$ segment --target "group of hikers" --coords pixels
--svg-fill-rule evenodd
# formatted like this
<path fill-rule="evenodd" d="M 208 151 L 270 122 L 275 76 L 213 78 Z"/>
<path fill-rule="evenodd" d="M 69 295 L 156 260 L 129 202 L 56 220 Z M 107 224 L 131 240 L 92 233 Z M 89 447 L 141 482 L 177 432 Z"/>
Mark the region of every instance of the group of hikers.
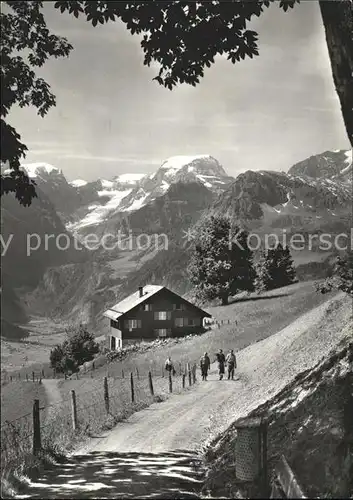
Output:
<path fill-rule="evenodd" d="M 237 366 L 236 359 L 233 349 L 231 349 L 226 356 L 224 354 L 221 348 L 216 355 L 216 360 L 218 364 L 219 380 L 222 380 L 225 374 L 225 367 L 227 367 L 228 380 L 234 380 L 234 373 Z M 207 352 L 205 352 L 200 360 L 200 365 L 202 380 L 207 381 L 208 372 L 210 368 L 211 362 Z M 170 355 L 166 361 L 165 365 L 165 369 L 169 372 L 175 375 L 176 372 L 172 361 Z"/>
<path fill-rule="evenodd" d="M 232 348 L 225 357 L 222 348 L 216 355 L 216 360 L 218 364 L 219 380 L 222 380 L 225 374 L 225 366 L 227 366 L 227 370 L 228 380 L 234 380 L 234 373 L 236 366 L 236 357 Z M 211 364 L 210 359 L 206 351 L 200 360 L 200 367 L 202 376 L 202 380 L 207 380 L 208 373 Z"/>

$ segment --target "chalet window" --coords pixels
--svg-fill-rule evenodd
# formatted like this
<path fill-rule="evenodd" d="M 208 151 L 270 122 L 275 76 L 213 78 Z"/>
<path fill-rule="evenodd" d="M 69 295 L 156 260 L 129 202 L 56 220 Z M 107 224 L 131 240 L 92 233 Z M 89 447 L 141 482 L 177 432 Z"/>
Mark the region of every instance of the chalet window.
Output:
<path fill-rule="evenodd" d="M 159 337 L 168 337 L 166 336 L 170 335 L 171 331 L 170 329 L 165 329 L 166 328 L 162 329 L 155 329 L 155 335 Z"/>
<path fill-rule="evenodd" d="M 175 318 L 175 326 L 178 327 L 182 327 L 187 325 L 187 318 L 182 318 L 183 317 L 179 318 Z"/>
<path fill-rule="evenodd" d="M 134 329 L 141 328 L 142 324 L 141 320 L 137 319 L 131 319 L 129 320 L 125 320 L 124 324 L 125 328 L 129 329 L 130 330 Z"/>
<path fill-rule="evenodd" d="M 111 320 L 111 327 L 113 327 L 117 329 L 119 329 L 119 323 L 117 321 L 113 320 Z"/>
<path fill-rule="evenodd" d="M 147 304 L 143 304 L 141 308 L 144 311 L 152 311 L 152 304 L 145 303 Z"/>
<path fill-rule="evenodd" d="M 185 310 L 185 304 L 181 303 L 176 303 L 178 304 L 173 304 L 173 309 L 176 310 Z"/>
<path fill-rule="evenodd" d="M 175 318 L 175 325 L 176 327 L 193 326 L 199 326 L 200 324 L 200 319 L 198 318 Z"/>
<path fill-rule="evenodd" d="M 171 312 L 169 311 L 158 311 L 154 313 L 154 319 L 157 320 L 170 320 L 171 318 Z"/>

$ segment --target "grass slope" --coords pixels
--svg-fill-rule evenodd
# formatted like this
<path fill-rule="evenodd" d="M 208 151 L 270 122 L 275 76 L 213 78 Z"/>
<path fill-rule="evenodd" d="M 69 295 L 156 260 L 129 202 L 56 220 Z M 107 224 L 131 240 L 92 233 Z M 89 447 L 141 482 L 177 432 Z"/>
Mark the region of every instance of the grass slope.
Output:
<path fill-rule="evenodd" d="M 46 403 L 45 391 L 43 385 L 38 383 L 18 381 L 14 381 L 1 386 L 1 425 L 7 420 L 12 421 L 21 417 L 24 415 L 29 414 L 30 422 L 32 418 L 33 403 L 34 399 L 40 399 L 40 406 L 44 406 Z"/>
<path fill-rule="evenodd" d="M 348 335 L 331 353 L 314 367 L 301 373 L 277 395 L 253 411 L 248 417 L 262 416 L 268 423 L 268 458 L 269 476 L 273 478 L 273 471 L 279 458 L 283 454 L 295 473 L 300 484 L 309 498 L 351 498 L 353 493 L 353 476 L 350 472 L 353 462 L 353 436 L 352 432 L 353 404 L 352 384 L 353 380 L 352 364 L 353 360 L 353 338 L 350 334 L 352 323 L 342 326 L 340 317 L 336 315 L 335 328 L 342 328 Z M 209 469 L 202 492 L 213 497 L 246 498 L 257 498 L 259 493 L 256 485 L 243 487 L 235 481 L 234 451 L 236 444 L 236 432 L 234 423 L 223 435 L 218 437 L 206 453 L 206 463 Z"/>
<path fill-rule="evenodd" d="M 126 378 L 132 371 L 136 377 L 136 367 L 143 381 L 147 375 L 148 371 L 152 371 L 154 376 L 160 376 L 167 356 L 171 355 L 175 363 L 197 362 L 204 351 L 208 351 L 212 359 L 219 348 L 226 350 L 231 348 L 239 350 L 253 343 L 261 340 L 277 332 L 306 312 L 327 300 L 330 296 L 318 294 L 314 289 L 312 282 L 304 282 L 260 295 L 253 294 L 239 298 L 227 306 L 214 306 L 206 309 L 217 319 L 226 321 L 230 319 L 231 323 L 211 330 L 200 336 L 196 336 L 171 345 L 161 347 L 142 353 L 134 353 L 122 361 L 115 361 L 100 367 L 94 371 L 84 375 L 80 374 L 80 381 L 61 381 L 59 385 L 60 391 L 64 400 L 68 398 L 71 389 L 75 388 L 79 393 L 102 392 L 103 377 L 107 375 L 107 370 L 111 378 L 120 378 L 123 370 Z M 2 413 L 10 420 L 32 411 L 32 406 L 38 390 L 43 395 L 38 398 L 44 397 L 44 390 L 40 385 L 24 382 L 12 382 L 3 387 L 1 400 L 2 406 Z M 31 366 L 25 370 L 31 375 Z M 35 369 L 39 371 L 39 364 Z"/>
<path fill-rule="evenodd" d="M 108 367 L 110 376 L 120 377 L 122 370 L 127 374 L 136 371 L 137 366 L 141 374 L 146 375 L 151 368 L 157 373 L 161 373 L 166 358 L 169 354 L 176 363 L 197 362 L 205 350 L 208 352 L 213 360 L 215 354 L 219 348 L 226 350 L 231 348 L 239 350 L 253 343 L 261 340 L 275 333 L 288 325 L 306 312 L 328 300 L 328 296 L 319 294 L 315 291 L 312 282 L 304 282 L 259 295 L 253 294 L 236 299 L 227 306 L 217 306 L 206 308 L 216 319 L 226 321 L 230 320 L 230 324 L 223 325 L 219 329 L 216 327 L 202 335 L 166 346 L 162 346 L 153 351 L 134 354 L 123 360 L 110 363 L 109 367 L 105 366 L 98 368 L 91 376 L 101 378 L 106 374 Z"/>

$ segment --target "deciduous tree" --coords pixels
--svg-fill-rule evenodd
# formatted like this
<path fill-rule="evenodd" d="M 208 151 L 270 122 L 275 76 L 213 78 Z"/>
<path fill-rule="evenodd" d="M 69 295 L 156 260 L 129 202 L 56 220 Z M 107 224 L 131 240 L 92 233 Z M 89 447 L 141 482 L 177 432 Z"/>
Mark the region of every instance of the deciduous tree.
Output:
<path fill-rule="evenodd" d="M 188 269 L 190 279 L 196 290 L 196 295 L 205 300 L 221 299 L 223 305 L 228 304 L 229 296 L 244 290 L 249 291 L 254 291 L 254 280 L 256 275 L 252 262 L 252 253 L 247 242 L 247 233 L 236 226 L 232 227 L 230 219 L 220 216 L 211 216 L 201 220 L 195 227 L 193 233 L 195 237 L 193 244 L 191 259 Z"/>
<path fill-rule="evenodd" d="M 14 104 L 21 107 L 30 106 L 37 108 L 39 116 L 44 117 L 50 108 L 55 105 L 55 97 L 52 93 L 48 84 L 44 79 L 37 77 L 33 68 L 41 67 L 49 57 L 61 57 L 68 56 L 72 48 L 66 39 L 50 33 L 41 10 L 43 6 L 41 1 L 11 1 L 3 2 L 0 17 L 1 41 L 1 162 L 8 167 L 9 173 L 3 167 L 1 175 L 1 195 L 12 191 L 21 204 L 28 206 L 35 195 L 35 182 L 29 179 L 25 172 L 19 169 L 21 158 L 24 158 L 27 148 L 17 131 L 7 121 L 9 112 Z"/>

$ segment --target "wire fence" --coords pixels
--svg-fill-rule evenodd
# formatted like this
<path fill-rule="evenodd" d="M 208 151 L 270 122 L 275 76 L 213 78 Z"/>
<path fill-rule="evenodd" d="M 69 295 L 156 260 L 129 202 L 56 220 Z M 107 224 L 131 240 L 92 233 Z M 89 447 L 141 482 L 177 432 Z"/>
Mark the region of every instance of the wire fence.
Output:
<path fill-rule="evenodd" d="M 37 369 L 31 372 L 31 368 L 23 368 L 17 371 L 11 371 L 1 370 L 1 386 L 11 382 L 20 381 L 24 381 L 41 382 L 42 379 L 47 378 L 65 379 L 74 378 L 79 378 L 82 374 L 93 371 L 108 363 L 105 354 L 101 354 L 97 359 L 86 363 L 81 367 L 79 372 L 70 376 L 63 373 L 56 372 L 56 371 L 45 364 L 45 368 Z M 233 319 L 224 319 L 210 318 L 205 320 L 205 324 L 204 325 L 206 329 L 218 329 L 224 326 L 233 324 L 237 325 L 237 321 Z M 163 368 L 161 371 L 155 367 L 151 368 L 153 377 L 163 373 Z M 121 377 L 124 378 L 124 373 Z"/>
<path fill-rule="evenodd" d="M 5 421 L 1 426 L 1 468 L 29 454 L 38 454 L 42 449 L 63 450 L 72 440 L 73 436 L 81 433 L 89 436 L 102 430 L 110 428 L 116 423 L 132 413 L 150 405 L 154 402 L 162 401 L 172 393 L 179 394 L 187 390 L 197 382 L 197 369 L 196 364 L 184 366 L 180 365 L 176 366 L 174 373 L 169 372 L 153 376 L 153 370 L 141 375 L 138 370 L 119 376 L 90 379 L 86 378 L 68 380 L 64 386 L 67 393 L 56 403 L 39 407 L 39 400 L 34 400 L 32 412 L 10 421 Z"/>
<path fill-rule="evenodd" d="M 42 370 L 28 371 L 8 372 L 5 370 L 1 370 L 1 386 L 12 382 L 24 381 L 31 382 L 41 382 L 42 379 L 47 378 L 66 379 L 65 374 L 61 373 L 57 373 L 52 369 L 40 369 Z"/>

